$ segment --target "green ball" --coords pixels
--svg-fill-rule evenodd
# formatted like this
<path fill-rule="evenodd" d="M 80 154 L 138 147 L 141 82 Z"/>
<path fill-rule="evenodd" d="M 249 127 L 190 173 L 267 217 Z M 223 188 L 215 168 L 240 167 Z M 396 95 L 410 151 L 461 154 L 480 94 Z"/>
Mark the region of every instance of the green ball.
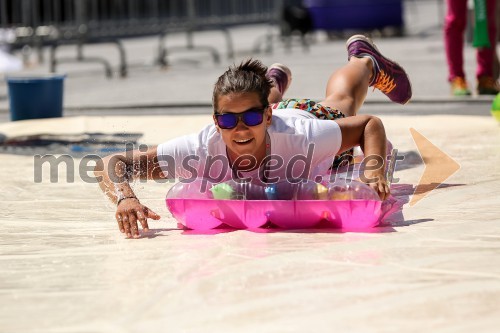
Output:
<path fill-rule="evenodd" d="M 214 199 L 223 200 L 228 200 L 232 199 L 234 192 L 234 190 L 229 184 L 225 183 L 219 183 L 221 184 L 214 185 L 211 189 Z"/>
<path fill-rule="evenodd" d="M 491 108 L 491 113 L 496 120 L 500 123 L 500 92 L 499 95 L 498 93 L 493 101 Z"/>

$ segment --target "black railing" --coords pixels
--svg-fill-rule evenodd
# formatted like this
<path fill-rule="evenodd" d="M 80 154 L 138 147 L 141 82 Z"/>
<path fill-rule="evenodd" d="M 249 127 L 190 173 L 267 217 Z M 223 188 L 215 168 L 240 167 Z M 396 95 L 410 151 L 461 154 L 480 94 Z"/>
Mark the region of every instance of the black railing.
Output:
<path fill-rule="evenodd" d="M 55 72 L 58 64 L 65 61 L 100 62 L 105 66 L 107 75 L 111 76 L 111 67 L 106 60 L 97 58 L 90 59 L 83 56 L 83 45 L 90 43 L 115 43 L 120 51 L 120 76 L 127 76 L 126 55 L 121 40 L 125 38 L 145 36 L 159 36 L 159 45 L 157 59 L 160 65 L 167 65 L 167 51 L 164 40 L 169 32 L 187 32 L 187 43 L 184 49 L 201 49 L 210 52 L 217 63 L 220 59 L 219 51 L 211 46 L 194 46 L 192 36 L 194 32 L 202 30 L 220 30 L 225 36 L 228 57 L 233 57 L 233 44 L 228 28 L 239 25 L 263 23 L 276 23 L 280 16 L 283 1 L 279 0 L 72 0 L 0 0 L 0 28 L 12 31 L 13 39 L 6 42 L 14 49 L 26 47 L 40 48 L 45 45 L 51 47 L 50 58 L 51 71 Z M 56 53 L 58 46 L 70 43 L 78 46 L 78 54 L 76 59 L 57 58 Z M 178 48 L 168 48 L 168 52 L 175 52 Z"/>

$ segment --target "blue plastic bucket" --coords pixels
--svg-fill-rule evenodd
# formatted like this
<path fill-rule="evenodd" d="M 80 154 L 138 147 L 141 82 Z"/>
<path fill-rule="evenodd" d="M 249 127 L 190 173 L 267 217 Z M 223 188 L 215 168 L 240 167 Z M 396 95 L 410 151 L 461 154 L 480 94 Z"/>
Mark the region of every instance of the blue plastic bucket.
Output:
<path fill-rule="evenodd" d="M 318 30 L 325 30 L 330 31 L 337 30 L 360 29 L 378 29 L 390 26 L 399 27 L 403 27 L 404 24 L 403 19 L 402 0 L 308 0 L 304 0 L 304 5 L 309 11 L 312 17 L 314 28 Z"/>
<path fill-rule="evenodd" d="M 62 117 L 63 111 L 63 90 L 65 75 L 45 75 L 41 76 L 6 76 L 8 86 L 11 121 L 29 119 Z"/>

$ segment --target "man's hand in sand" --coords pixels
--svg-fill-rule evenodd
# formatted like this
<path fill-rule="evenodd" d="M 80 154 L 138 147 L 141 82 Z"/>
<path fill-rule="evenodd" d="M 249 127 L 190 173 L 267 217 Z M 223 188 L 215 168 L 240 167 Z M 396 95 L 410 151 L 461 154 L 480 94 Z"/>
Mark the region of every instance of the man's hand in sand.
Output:
<path fill-rule="evenodd" d="M 372 189 L 376 191 L 379 196 L 381 200 L 385 200 L 389 197 L 390 193 L 390 190 L 388 185 L 386 181 L 384 180 L 379 180 L 379 181 L 367 184 L 372 188 Z"/>
<path fill-rule="evenodd" d="M 390 188 L 385 177 L 383 173 L 380 172 L 380 170 L 377 170 L 373 172 L 365 172 L 365 177 L 370 180 L 367 184 L 368 185 L 378 194 L 381 200 L 386 200 L 390 195 Z"/>
<path fill-rule="evenodd" d="M 139 221 L 142 227 L 145 232 L 149 231 L 147 220 L 149 218 L 156 220 L 160 220 L 160 216 L 147 207 L 141 204 L 137 198 L 128 198 L 123 200 L 118 204 L 115 216 L 121 232 L 126 234 L 127 238 L 139 238 L 140 236 L 137 222 Z"/>

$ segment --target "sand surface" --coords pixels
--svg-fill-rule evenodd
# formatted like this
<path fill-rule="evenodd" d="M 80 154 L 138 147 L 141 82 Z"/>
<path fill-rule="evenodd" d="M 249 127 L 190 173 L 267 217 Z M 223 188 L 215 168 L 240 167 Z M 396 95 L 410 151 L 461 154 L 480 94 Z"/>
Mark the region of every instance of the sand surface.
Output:
<path fill-rule="evenodd" d="M 1 154 L 0 232 L 0 332 L 366 332 L 498 332 L 500 320 L 500 128 L 491 117 L 456 116 L 383 116 L 387 132 L 395 147 L 404 152 L 418 151 L 408 129 L 414 128 L 460 164 L 461 169 L 414 206 L 404 208 L 404 219 L 370 233 L 343 233 L 336 230 L 322 230 L 262 233 L 243 231 L 205 235 L 186 233 L 179 229 L 163 203 L 169 184 L 137 183 L 135 189 L 143 202 L 162 216 L 160 221 L 150 222 L 152 232 L 139 240 L 127 240 L 119 232 L 113 218 L 114 210 L 95 184 L 86 183 L 77 175 L 74 182 L 67 182 L 61 170 L 59 183 L 51 183 L 46 169 L 41 183 L 34 183 L 34 156 Z M 48 133 L 62 134 L 95 132 L 112 133 L 123 132 L 144 133 L 139 142 L 153 145 L 181 134 L 194 132 L 211 120 L 209 116 L 122 117 L 76 117 L 0 124 L 0 132 L 8 137 Z M 424 169 L 422 163 L 396 172 L 401 184 L 417 185 Z"/>

